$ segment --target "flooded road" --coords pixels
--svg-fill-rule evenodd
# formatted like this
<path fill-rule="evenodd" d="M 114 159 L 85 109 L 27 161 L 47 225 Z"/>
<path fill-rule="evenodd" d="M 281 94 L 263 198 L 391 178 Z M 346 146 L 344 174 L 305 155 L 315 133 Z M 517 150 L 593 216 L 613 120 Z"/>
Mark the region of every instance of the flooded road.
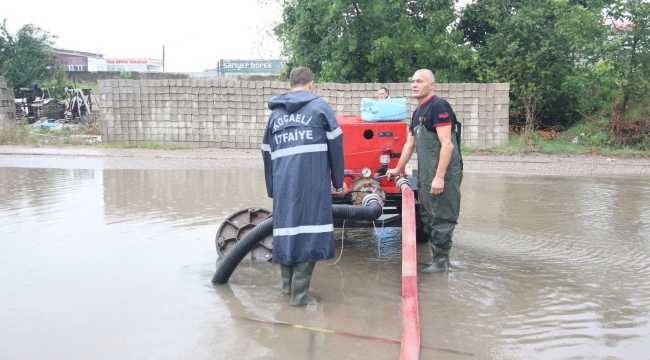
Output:
<path fill-rule="evenodd" d="M 0 359 L 83 359 L 328 359 L 339 358 L 398 359 L 400 345 L 330 332 L 334 331 L 391 339 L 401 339 L 401 234 L 399 229 L 353 229 L 342 243 L 340 230 L 336 232 L 336 259 L 317 264 L 312 281 L 313 291 L 322 301 L 306 308 L 290 308 L 288 297 L 281 294 L 279 267 L 266 264 L 240 264 L 227 285 L 213 287 L 210 282 L 216 268 L 215 234 L 222 220 L 232 212 L 250 206 L 270 207 L 259 166 L 230 168 L 215 162 L 57 157 L 4 157 L 0 158 Z M 421 359 L 647 359 L 650 346 L 650 177 L 541 176 L 465 172 L 460 221 L 455 234 L 450 273 L 418 275 L 421 334 Z M 258 322 L 250 319 L 275 319 L 295 326 Z M 420 258 L 428 257 L 426 243 L 417 246 Z"/>

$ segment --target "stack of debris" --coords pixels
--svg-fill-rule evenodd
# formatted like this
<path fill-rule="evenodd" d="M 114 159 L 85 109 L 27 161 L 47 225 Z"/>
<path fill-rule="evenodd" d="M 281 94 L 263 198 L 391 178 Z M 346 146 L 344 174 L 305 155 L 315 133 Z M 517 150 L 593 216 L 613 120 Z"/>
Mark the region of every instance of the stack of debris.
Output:
<path fill-rule="evenodd" d="M 51 98 L 48 88 L 41 88 L 35 83 L 28 88 L 18 88 L 14 89 L 16 112 L 17 118 L 26 118 L 31 124 L 42 117 L 42 110 L 45 100 L 51 99 Z"/>
<path fill-rule="evenodd" d="M 15 97 L 16 117 L 26 119 L 28 123 L 32 124 L 41 120 L 61 120 L 65 122 L 80 123 L 85 126 L 89 114 L 92 122 L 94 118 L 93 115 L 98 115 L 97 110 L 93 111 L 93 106 L 99 107 L 96 95 L 92 89 L 77 89 L 67 86 L 64 89 L 69 96 L 66 100 L 62 101 L 57 100 L 50 97 L 48 88 L 39 88 L 37 84 L 32 84 L 31 88 L 21 88 L 15 89 Z"/>
<path fill-rule="evenodd" d="M 64 102 L 54 99 L 46 99 L 43 103 L 41 110 L 41 115 L 48 119 L 52 119 L 56 120 L 65 118 L 65 109 L 66 107 Z"/>

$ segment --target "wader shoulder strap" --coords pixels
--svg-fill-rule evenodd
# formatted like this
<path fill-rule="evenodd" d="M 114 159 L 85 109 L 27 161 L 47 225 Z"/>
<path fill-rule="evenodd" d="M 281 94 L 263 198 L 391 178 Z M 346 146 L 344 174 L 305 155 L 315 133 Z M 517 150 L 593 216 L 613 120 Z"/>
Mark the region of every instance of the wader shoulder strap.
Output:
<path fill-rule="evenodd" d="M 461 137 L 462 127 L 460 122 L 458 120 L 452 108 L 452 132 L 454 132 L 457 141 L 458 149 L 459 157 L 460 155 L 461 171 L 463 168 L 463 163 L 461 149 Z M 426 111 L 428 112 L 430 106 L 434 103 L 444 101 L 437 96 L 429 103 Z M 451 108 L 451 105 L 448 106 Z"/>
<path fill-rule="evenodd" d="M 452 130 L 455 134 L 460 154 L 461 135 L 462 127 L 460 122 L 458 121 L 454 111 L 452 110 Z M 436 103 L 445 101 L 437 96 L 435 96 L 432 101 L 428 104 L 424 114 L 428 113 L 429 110 L 432 105 Z M 451 108 L 451 105 L 448 106 Z"/>

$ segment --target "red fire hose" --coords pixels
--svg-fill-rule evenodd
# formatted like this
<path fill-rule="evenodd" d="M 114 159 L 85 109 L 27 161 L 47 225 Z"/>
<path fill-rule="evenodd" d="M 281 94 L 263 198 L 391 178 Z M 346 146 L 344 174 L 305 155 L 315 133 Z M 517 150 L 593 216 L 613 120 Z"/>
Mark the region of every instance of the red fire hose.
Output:
<path fill-rule="evenodd" d="M 411 359 L 419 359 L 420 347 L 420 333 L 417 288 L 417 281 L 416 230 L 415 215 L 414 194 L 409 185 L 408 180 L 402 178 L 397 181 L 397 185 L 400 189 L 402 193 L 402 289 L 403 311 L 403 324 L 400 359 L 402 360 Z"/>

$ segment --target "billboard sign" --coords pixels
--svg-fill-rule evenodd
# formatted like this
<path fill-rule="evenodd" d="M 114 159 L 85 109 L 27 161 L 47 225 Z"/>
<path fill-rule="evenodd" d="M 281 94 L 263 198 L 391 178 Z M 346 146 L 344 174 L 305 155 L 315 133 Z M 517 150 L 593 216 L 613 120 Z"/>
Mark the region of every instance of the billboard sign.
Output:
<path fill-rule="evenodd" d="M 107 59 L 91 58 L 90 57 L 86 60 L 88 60 L 88 71 L 106 71 L 108 70 L 107 63 Z"/>
<path fill-rule="evenodd" d="M 220 69 L 222 76 L 239 75 L 256 75 L 277 74 L 283 71 L 285 64 L 285 60 L 236 60 L 220 59 Z"/>
<path fill-rule="evenodd" d="M 150 59 L 134 58 L 114 58 L 112 59 L 106 59 L 107 65 L 148 65 L 163 66 L 163 61 L 159 60 Z"/>

